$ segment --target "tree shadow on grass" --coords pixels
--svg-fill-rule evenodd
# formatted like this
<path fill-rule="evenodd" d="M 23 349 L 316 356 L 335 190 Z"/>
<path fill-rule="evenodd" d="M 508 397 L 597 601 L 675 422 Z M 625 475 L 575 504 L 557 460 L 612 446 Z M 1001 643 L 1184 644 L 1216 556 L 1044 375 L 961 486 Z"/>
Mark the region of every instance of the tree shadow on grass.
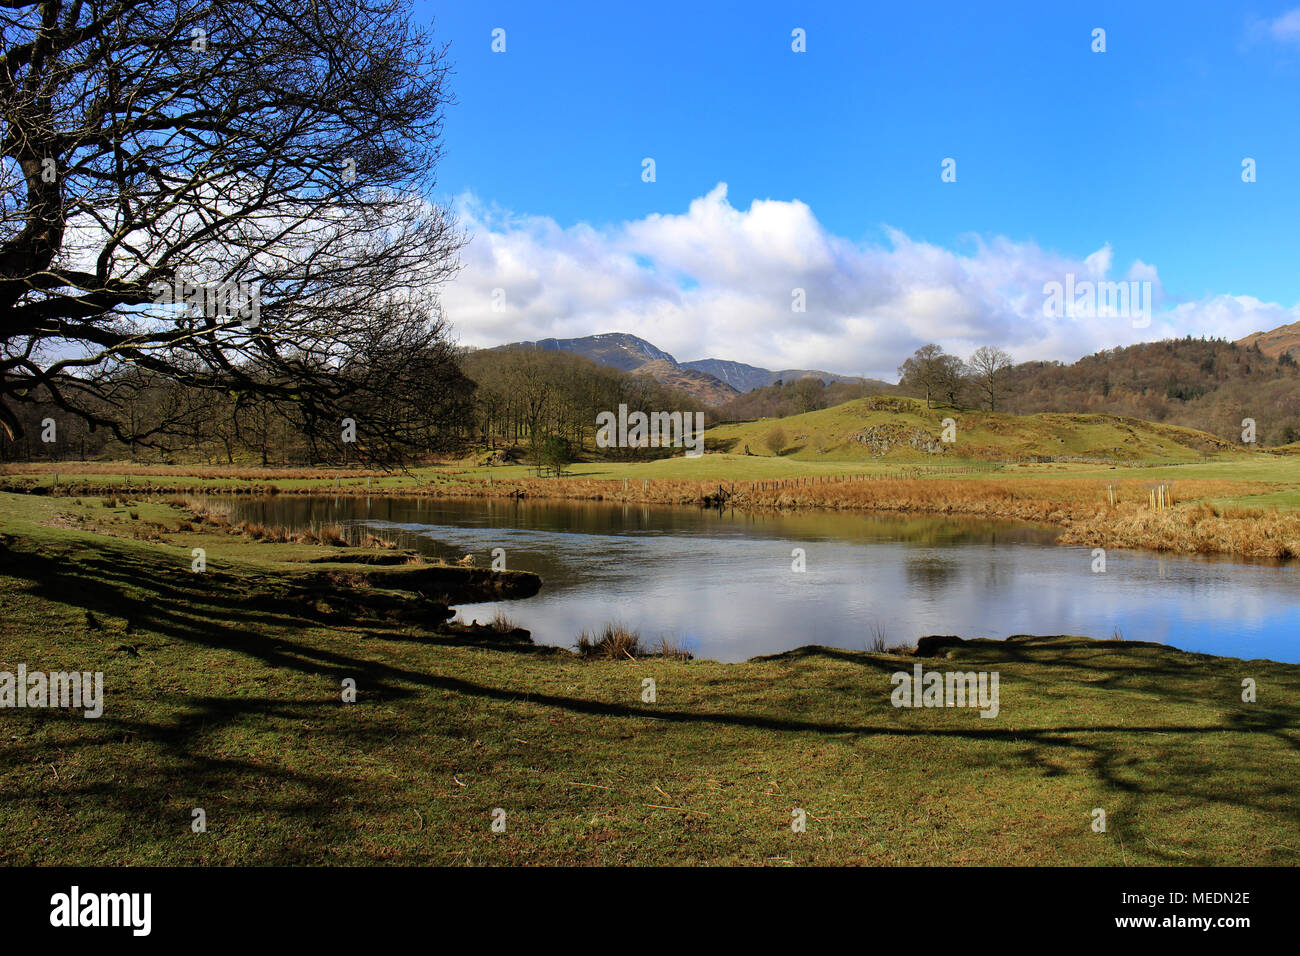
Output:
<path fill-rule="evenodd" d="M 30 582 L 30 593 L 67 607 L 127 619 L 132 627 L 188 644 L 243 655 L 271 669 L 326 679 L 334 689 L 344 677 L 356 679 L 367 703 L 390 704 L 437 692 L 485 705 L 527 705 L 600 721 L 653 721 L 696 728 L 720 749 L 753 746 L 744 733 L 807 734 L 856 741 L 887 738 L 996 744 L 997 748 L 961 751 L 971 768 L 1033 772 L 1049 778 L 1079 772 L 1070 765 L 1085 761 L 1089 775 L 1129 804 L 1129 817 L 1155 794 L 1297 817 L 1290 776 L 1268 777 L 1245 769 L 1242 785 L 1230 792 L 1206 784 L 1198 743 L 1225 734 L 1264 734 L 1297 750 L 1294 714 L 1278 706 L 1225 714 L 1216 725 L 1104 722 L 1031 727 L 984 724 L 920 727 L 884 710 L 878 720 L 805 718 L 783 714 L 688 707 L 638 706 L 502 686 L 366 658 L 363 641 L 464 644 L 454 637 L 413 631 L 409 622 L 379 620 L 335 631 L 329 640 L 353 640 L 352 647 L 316 647 L 305 630 L 330 627 L 329 616 L 315 616 L 301 596 L 275 592 L 275 575 L 190 575 L 187 566 L 170 568 L 169 557 L 109 544 L 96 554 L 48 554 L 0 549 L 0 573 Z M 107 714 L 59 745 L 61 750 L 107 745 L 119 734 L 153 743 L 167 756 L 162 767 L 133 765 L 132 774 L 78 779 L 59 790 L 67 799 L 99 800 L 118 808 L 114 825 L 127 840 L 143 809 L 153 813 L 191 780 L 221 797 L 228 811 L 302 821 L 316 818 L 342 799 L 355 809 L 387 810 L 383 794 L 333 773 L 214 753 L 204 743 L 250 722 L 280 722 L 287 735 L 343 706 L 321 683 L 321 699 L 286 700 L 262 696 L 172 695 L 173 721 L 127 720 Z M 382 720 L 364 714 L 354 722 L 327 721 L 330 744 L 343 753 L 369 753 L 392 741 Z M 1058 666 L 1103 672 L 1098 684 L 1131 690 L 1133 677 L 1093 659 L 1098 641 L 1054 644 Z M 832 648 L 812 647 L 768 658 L 769 662 L 825 658 L 881 673 L 908 668 L 907 663 Z M 1043 664 L 1029 642 L 997 642 L 997 648 L 980 644 L 953 666 L 991 662 Z M 1167 777 L 1156 790 L 1144 785 L 1137 772 L 1154 757 L 1133 755 L 1134 735 L 1166 738 L 1155 753 L 1165 760 Z M 45 760 L 39 741 L 5 747 L 6 764 Z M 1167 696 L 1180 669 L 1164 661 L 1151 663 L 1140 678 L 1160 682 Z M 385 759 L 418 771 L 413 753 L 385 750 Z M 38 784 L 11 794 L 38 803 L 49 798 Z M 295 857 L 286 850 L 269 851 L 255 859 L 281 861 Z M 146 833 L 171 834 L 174 821 L 146 826 Z M 1248 764 L 1247 737 L 1233 750 Z M 587 733 L 600 733 L 600 723 L 587 725 Z M 320 854 L 305 850 L 304 859 L 321 859 Z M 1184 856 L 1170 854 L 1172 862 L 1189 862 Z M 1016 679 L 1037 680 L 1022 670 Z"/>

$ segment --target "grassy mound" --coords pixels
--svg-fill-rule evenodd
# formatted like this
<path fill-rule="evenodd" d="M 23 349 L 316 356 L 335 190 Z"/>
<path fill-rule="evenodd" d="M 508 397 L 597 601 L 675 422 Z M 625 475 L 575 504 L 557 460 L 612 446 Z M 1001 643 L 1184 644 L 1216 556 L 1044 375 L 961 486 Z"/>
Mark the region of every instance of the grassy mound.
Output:
<path fill-rule="evenodd" d="M 877 460 L 934 462 L 946 458 L 1001 460 L 1009 458 L 1077 458 L 1118 460 L 1196 461 L 1205 453 L 1234 453 L 1232 444 L 1207 433 L 1190 429 L 1104 415 L 1046 414 L 1023 416 L 939 407 L 926 408 L 925 401 L 896 397 L 876 397 L 851 401 L 834 407 L 785 418 L 718 426 L 707 433 L 708 448 L 739 454 L 747 445 L 752 455 L 774 455 L 810 460 L 861 461 Z M 956 422 L 956 442 L 943 442 L 944 420 L 950 418 Z M 772 449 L 771 434 L 776 429 L 785 435 L 779 449 Z"/>

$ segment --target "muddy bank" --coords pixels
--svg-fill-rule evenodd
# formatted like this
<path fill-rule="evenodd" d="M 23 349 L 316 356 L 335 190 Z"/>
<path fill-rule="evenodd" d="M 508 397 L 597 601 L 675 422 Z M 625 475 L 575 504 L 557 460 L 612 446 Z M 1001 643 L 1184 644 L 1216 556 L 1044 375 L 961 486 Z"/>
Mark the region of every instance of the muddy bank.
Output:
<path fill-rule="evenodd" d="M 340 564 L 293 575 L 293 579 L 299 587 L 311 590 L 325 590 L 342 587 L 358 590 L 380 590 L 408 592 L 428 600 L 448 604 L 478 603 L 527 598 L 537 594 L 543 584 L 539 575 L 525 571 L 494 571 L 486 569 L 433 565 L 367 566 Z"/>

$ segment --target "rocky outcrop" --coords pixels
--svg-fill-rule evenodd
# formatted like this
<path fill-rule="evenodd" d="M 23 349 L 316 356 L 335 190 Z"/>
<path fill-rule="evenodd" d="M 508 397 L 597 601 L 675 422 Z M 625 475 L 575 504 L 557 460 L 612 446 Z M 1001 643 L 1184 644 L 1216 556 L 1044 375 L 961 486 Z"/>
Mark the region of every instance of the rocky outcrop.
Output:
<path fill-rule="evenodd" d="M 945 449 L 943 443 L 923 429 L 898 423 L 884 423 L 872 426 L 853 436 L 853 440 L 865 446 L 875 455 L 882 456 L 899 447 L 909 447 L 930 454 L 943 454 Z"/>

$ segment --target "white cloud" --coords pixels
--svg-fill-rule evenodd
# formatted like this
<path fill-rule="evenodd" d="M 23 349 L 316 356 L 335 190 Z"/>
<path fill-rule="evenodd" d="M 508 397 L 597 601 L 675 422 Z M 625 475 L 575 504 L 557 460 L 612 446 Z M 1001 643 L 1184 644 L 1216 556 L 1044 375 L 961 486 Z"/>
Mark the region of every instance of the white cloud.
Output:
<path fill-rule="evenodd" d="M 1300 7 L 1288 11 L 1267 23 L 1267 28 L 1270 35 L 1279 42 L 1300 44 Z"/>
<path fill-rule="evenodd" d="M 1090 276 L 1094 278 L 1104 278 L 1109 272 L 1113 258 L 1110 244 L 1106 243 L 1103 247 L 1085 258 L 1084 263 Z"/>
<path fill-rule="evenodd" d="M 1300 311 L 1242 296 L 1215 296 L 1193 303 L 1166 302 L 1155 267 L 1136 259 L 1124 278 L 1151 282 L 1157 310 L 1149 327 L 1135 330 L 1131 318 L 1052 318 L 1044 315 L 1044 283 L 1109 278 L 1114 258 L 1109 243 L 1081 259 L 1042 250 L 1035 243 L 971 236 L 964 254 L 913 239 L 898 229 L 886 228 L 887 246 L 855 243 L 826 231 L 806 204 L 795 200 L 758 200 L 744 210 L 731 206 L 724 182 L 677 214 L 657 214 L 600 230 L 584 224 L 565 229 L 549 218 L 512 216 L 465 196 L 457 209 L 472 238 L 462 257 L 466 267 L 444 291 L 443 305 L 462 343 L 486 347 L 512 341 L 624 331 L 639 335 L 686 361 L 714 356 L 772 368 L 809 367 L 895 379 L 897 365 L 918 346 L 933 340 L 963 357 L 985 343 L 1003 347 L 1017 359 L 1074 359 L 1103 348 L 1185 334 L 1235 337 L 1300 319 Z M 791 311 L 793 289 L 806 290 L 807 312 Z M 504 310 L 492 310 L 495 289 L 504 290 Z"/>
<path fill-rule="evenodd" d="M 1272 43 L 1284 46 L 1300 47 L 1300 7 L 1296 7 L 1272 18 L 1249 15 L 1245 18 L 1245 25 L 1242 38 L 1238 46 L 1239 52 L 1248 54 L 1252 48 L 1258 45 Z"/>

